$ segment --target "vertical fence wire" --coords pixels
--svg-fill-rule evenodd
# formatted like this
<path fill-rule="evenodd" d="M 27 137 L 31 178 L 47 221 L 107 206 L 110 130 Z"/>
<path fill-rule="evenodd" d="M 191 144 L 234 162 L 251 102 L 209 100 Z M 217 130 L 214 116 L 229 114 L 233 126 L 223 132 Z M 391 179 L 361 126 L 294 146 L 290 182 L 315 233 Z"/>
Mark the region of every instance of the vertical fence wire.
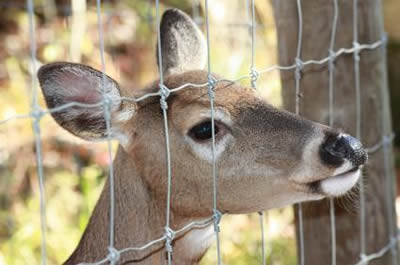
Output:
<path fill-rule="evenodd" d="M 303 23 L 301 5 L 301 0 L 297 0 L 299 31 L 295 65 L 281 69 L 286 70 L 294 69 L 296 96 L 296 114 L 300 114 L 300 82 L 303 66 L 310 63 L 322 64 L 328 62 L 329 72 L 329 126 L 334 124 L 334 90 L 335 60 L 339 53 L 353 53 L 356 97 L 356 136 L 361 139 L 361 105 L 359 55 L 362 49 L 374 49 L 382 45 L 385 54 L 386 37 L 382 38 L 381 44 L 359 45 L 358 40 L 358 0 L 353 0 L 353 47 L 348 51 L 334 52 L 334 47 L 338 14 L 338 0 L 333 0 L 334 12 L 329 52 L 329 56 L 320 61 L 301 62 L 301 50 Z M 30 52 L 32 73 L 31 86 L 32 92 L 31 113 L 22 117 L 32 117 L 35 140 L 37 170 L 39 179 L 41 232 L 41 253 L 42 265 L 46 264 L 47 259 L 46 252 L 46 213 L 41 140 L 40 121 L 45 112 L 40 109 L 37 95 L 36 68 L 36 48 L 34 10 L 33 0 L 26 0 L 27 9 L 29 14 L 29 26 Z M 382 111 L 382 143 L 384 159 L 385 175 L 387 185 L 386 204 L 388 212 L 388 219 L 390 243 L 378 252 L 366 256 L 365 198 L 363 181 L 360 182 L 360 255 L 361 261 L 357 264 L 367 264 L 369 260 L 382 256 L 386 251 L 391 250 L 393 259 L 393 264 L 397 264 L 397 248 L 398 232 L 394 230 L 393 196 L 391 186 L 390 159 L 389 154 L 392 138 L 386 131 L 387 125 L 384 118 L 388 113 Z M 118 262 L 119 254 L 125 250 L 118 251 L 114 249 L 114 176 L 112 159 L 111 136 L 111 107 L 112 103 L 106 92 L 104 84 L 106 80 L 105 68 L 103 28 L 101 13 L 101 0 L 96 0 L 97 8 L 97 18 L 103 81 L 102 87 L 104 115 L 107 131 L 108 153 L 110 161 L 109 175 L 110 189 L 110 231 L 109 254 L 106 260 L 113 264 Z M 168 265 L 172 264 L 172 242 L 176 233 L 170 227 L 171 180 L 172 176 L 168 128 L 167 104 L 166 100 L 171 90 L 164 85 L 162 64 L 159 2 L 156 0 L 156 12 L 158 41 L 157 52 L 159 61 L 160 79 L 159 87 L 160 103 L 163 112 L 166 147 L 166 158 L 168 182 L 167 187 L 166 223 L 164 237 L 166 250 L 168 255 Z M 221 265 L 221 259 L 219 233 L 219 223 L 221 215 L 217 208 L 218 177 L 217 172 L 215 150 L 214 105 L 214 89 L 218 81 L 211 75 L 209 26 L 208 15 L 208 1 L 205 0 L 205 11 L 207 35 L 208 77 L 208 89 L 210 100 L 210 105 L 212 129 L 212 158 L 214 227 L 217 244 L 218 265 Z M 258 74 L 255 68 L 255 13 L 254 0 L 251 0 L 251 68 L 249 77 L 252 82 L 252 87 L 256 87 Z M 331 264 L 336 265 L 336 247 L 334 202 L 330 199 L 330 216 L 332 240 L 332 251 Z M 304 265 L 304 241 L 302 208 L 300 203 L 298 208 L 300 247 L 299 253 L 300 257 L 300 264 Z M 262 233 L 262 247 L 263 265 L 266 265 L 264 241 L 264 218 L 260 212 L 260 225 Z M 159 240 L 157 239 L 140 248 L 130 248 L 135 250 L 143 249 Z M 384 87 L 381 91 L 382 104 L 384 104 Z M 268 71 L 274 69 L 275 67 L 270 67 Z"/>
<path fill-rule="evenodd" d="M 359 63 L 360 57 L 359 53 L 358 32 L 358 0 L 353 0 L 353 45 L 354 51 L 353 55 L 354 65 L 355 85 L 356 105 L 356 137 L 361 141 L 361 106 L 360 83 L 360 74 Z M 366 256 L 366 232 L 365 209 L 365 196 L 364 177 L 365 176 L 361 175 L 360 186 L 360 256 L 361 260 L 364 260 Z"/>
<path fill-rule="evenodd" d="M 115 228 L 114 224 L 115 218 L 115 202 L 114 179 L 114 171 L 112 157 L 111 129 L 111 108 L 112 102 L 110 98 L 108 97 L 105 85 L 106 83 L 106 74 L 105 76 L 106 67 L 104 53 L 104 36 L 102 19 L 101 0 L 96 0 L 96 7 L 97 21 L 99 42 L 100 50 L 99 48 L 100 53 L 102 76 L 102 96 L 104 115 L 106 126 L 106 132 L 107 148 L 109 164 L 109 182 L 110 202 L 109 209 L 110 213 L 109 218 L 109 243 L 108 247 L 110 264 L 113 265 L 117 263 L 119 259 L 119 256 L 114 248 L 114 238 Z"/>
<path fill-rule="evenodd" d="M 251 84 L 252 88 L 256 89 L 256 84 L 258 76 L 258 73 L 255 66 L 255 36 L 256 30 L 255 5 L 254 0 L 251 0 L 251 47 L 251 63 L 250 70 Z"/>
<path fill-rule="evenodd" d="M 174 238 L 174 233 L 170 226 L 170 215 L 171 193 L 172 174 L 171 169 L 171 158 L 169 138 L 168 119 L 167 110 L 168 106 L 166 101 L 170 93 L 169 89 L 164 85 L 164 80 L 162 62 L 161 36 L 160 21 L 160 5 L 159 0 L 156 0 L 156 23 L 158 40 L 157 45 L 157 53 L 159 65 L 159 74 L 160 78 L 159 82 L 160 92 L 160 104 L 163 114 L 164 130 L 166 149 L 167 183 L 166 213 L 166 219 L 165 232 L 164 234 L 166 239 L 165 242 L 165 247 L 167 254 L 167 259 L 168 265 L 172 265 L 172 250 L 173 252 L 172 242 Z"/>
<path fill-rule="evenodd" d="M 384 171 L 386 187 L 385 197 L 387 210 L 388 214 L 389 238 L 390 240 L 392 261 L 393 265 L 398 265 L 397 259 L 398 260 L 397 256 L 398 254 L 396 241 L 397 235 L 397 231 L 395 231 L 396 224 L 394 222 L 394 197 L 392 183 L 394 183 L 392 172 L 390 169 L 390 158 L 389 154 L 391 146 L 390 132 L 386 130 L 391 126 L 388 126 L 386 117 L 390 115 L 390 114 L 386 112 L 384 108 L 382 110 L 382 115 L 381 119 L 382 123 L 382 141 L 383 149 Z M 387 57 L 387 36 L 386 33 L 383 37 L 382 53 L 383 55 L 384 65 L 387 65 L 386 59 Z M 387 86 L 386 84 L 385 86 L 381 86 L 380 93 L 381 101 L 381 105 L 384 106 L 385 102 L 385 90 Z M 387 80 L 388 76 L 385 76 L 385 80 Z"/>
<path fill-rule="evenodd" d="M 296 66 L 294 74 L 296 94 L 295 105 L 295 112 L 298 116 L 300 113 L 300 97 L 301 99 L 300 86 L 301 72 L 303 67 L 303 63 L 300 58 L 301 55 L 302 39 L 303 23 L 301 5 L 301 0 L 297 0 L 298 25 L 298 39 L 296 55 L 295 62 L 295 66 Z M 302 204 L 298 202 L 297 207 L 298 223 L 299 239 L 299 243 L 300 247 L 299 251 L 300 259 L 300 265 L 304 265 L 305 260 L 304 253 L 304 242 L 303 219 L 303 215 Z"/>
<path fill-rule="evenodd" d="M 39 105 L 36 77 L 37 64 L 36 55 L 37 50 L 36 41 L 36 36 L 34 12 L 34 5 L 33 0 L 26 0 L 27 10 L 28 8 L 29 37 L 31 72 L 31 89 L 32 93 L 31 110 L 33 120 L 32 127 L 34 133 L 36 154 L 36 162 L 39 186 L 40 215 L 41 244 L 41 264 L 46 265 L 47 261 L 46 240 L 46 230 L 47 226 L 46 215 L 46 208 L 44 178 L 42 159 L 42 149 L 41 136 L 40 121 L 43 115 Z"/>
<path fill-rule="evenodd" d="M 385 174 L 386 190 L 386 202 L 388 215 L 389 235 L 389 243 L 391 252 L 392 260 L 393 265 L 398 265 L 398 246 L 397 241 L 398 237 L 397 232 L 395 228 L 397 224 L 394 222 L 395 212 L 395 204 L 394 206 L 395 199 L 395 195 L 393 192 L 392 183 L 393 185 L 395 176 L 392 175 L 392 171 L 390 170 L 391 164 L 389 155 L 392 142 L 390 134 L 391 132 L 387 131 L 390 126 L 388 126 L 386 117 L 391 115 L 385 111 L 383 107 L 381 121 L 382 119 L 382 136 L 383 154 Z M 382 40 L 383 44 L 382 49 L 384 64 L 386 67 L 387 63 L 387 35 L 385 32 Z M 385 85 L 380 88 L 381 96 L 381 105 L 384 106 L 385 102 L 385 89 L 389 86 Z M 384 79 L 387 82 L 388 77 L 385 71 L 386 75 Z M 379 3 L 382 8 L 382 1 L 379 1 Z"/>
<path fill-rule="evenodd" d="M 265 238 L 264 218 L 264 211 L 263 213 L 262 211 L 258 213 L 259 215 L 260 230 L 261 236 L 261 251 L 262 265 L 266 265 L 266 261 Z"/>
<path fill-rule="evenodd" d="M 216 238 L 217 256 L 218 265 L 222 264 L 221 256 L 220 241 L 219 235 L 220 229 L 219 225 L 221 217 L 221 214 L 217 208 L 218 177 L 217 173 L 216 164 L 216 160 L 215 153 L 216 155 L 215 140 L 215 130 L 214 126 L 215 122 L 214 120 L 215 116 L 214 109 L 214 98 L 215 96 L 214 91 L 216 82 L 212 75 L 211 70 L 210 40 L 209 17 L 208 0 L 205 0 L 205 9 L 206 31 L 207 55 L 208 86 L 208 91 L 210 102 L 211 119 L 212 135 L 212 166 L 213 188 L 213 202 L 214 224 L 214 229 Z"/>
<path fill-rule="evenodd" d="M 303 68 L 303 63 L 300 58 L 301 54 L 302 44 L 302 39 L 303 23 L 301 5 L 301 0 L 297 0 L 298 25 L 298 39 L 296 55 L 295 62 L 295 81 L 296 97 L 295 108 L 295 112 L 298 116 L 300 113 L 300 100 L 302 96 L 300 90 L 300 86 L 301 72 Z"/>
<path fill-rule="evenodd" d="M 255 40 L 256 28 L 255 8 L 255 4 L 254 0 L 251 0 L 251 22 L 250 26 L 251 40 L 251 62 L 250 69 L 251 85 L 253 89 L 256 89 L 256 84 L 258 77 L 258 73 L 255 66 L 255 44 L 256 38 Z M 264 216 L 264 212 L 261 211 L 257 214 L 259 214 L 259 218 L 261 238 L 261 251 L 262 265 L 266 265 L 265 241 Z M 249 18 L 249 10 L 248 3 L 249 5 L 249 0 L 246 1 L 247 7 L 246 9 L 247 15 Z"/>
<path fill-rule="evenodd" d="M 395 265 L 397 264 L 397 244 L 394 244 L 396 240 L 396 234 L 394 230 L 395 225 L 393 221 L 394 214 L 393 213 L 393 200 L 392 185 L 393 181 L 392 176 L 390 170 L 389 149 L 391 146 L 391 142 L 386 140 L 387 137 L 384 130 L 382 130 L 383 136 L 384 137 L 383 142 L 383 149 L 384 171 L 386 187 L 385 197 L 387 210 L 388 214 L 389 237 L 391 248 L 392 264 Z M 382 99 L 382 103 L 384 100 L 383 95 L 381 95 Z M 383 122 L 386 119 L 382 119 Z M 384 124 L 382 127 L 385 128 Z M 384 88 L 380 89 L 383 90 Z"/>
<path fill-rule="evenodd" d="M 334 12 L 333 16 L 331 36 L 329 48 L 329 53 L 330 59 L 328 63 L 329 79 L 329 126 L 333 127 L 334 121 L 334 87 L 335 65 L 335 54 L 334 50 L 338 16 L 338 4 L 337 0 L 333 0 L 333 4 Z M 334 198 L 330 197 L 329 200 L 330 221 L 331 233 L 331 264 L 336 265 L 336 230 L 335 211 L 335 207 Z"/>

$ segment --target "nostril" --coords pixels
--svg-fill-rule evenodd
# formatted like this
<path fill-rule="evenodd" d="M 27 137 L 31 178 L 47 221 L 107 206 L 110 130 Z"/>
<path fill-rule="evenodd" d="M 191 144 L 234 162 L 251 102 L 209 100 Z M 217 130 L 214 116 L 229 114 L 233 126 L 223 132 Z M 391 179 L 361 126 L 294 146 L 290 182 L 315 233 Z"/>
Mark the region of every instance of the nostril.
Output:
<path fill-rule="evenodd" d="M 342 135 L 329 135 L 321 146 L 320 149 L 320 156 L 323 162 L 324 162 L 329 165 L 335 166 L 337 167 L 343 164 L 346 157 L 347 159 L 348 155 L 348 149 L 346 143 L 347 142 L 343 139 Z"/>
<path fill-rule="evenodd" d="M 348 149 L 348 155 L 346 158 L 350 160 L 350 161 L 354 167 L 358 167 L 365 164 L 368 158 L 367 152 L 366 152 L 361 143 L 359 140 L 349 135 L 343 135 L 343 137 L 342 137 L 346 143 L 346 145 Z"/>
<path fill-rule="evenodd" d="M 320 151 L 320 156 L 323 162 L 329 165 L 338 167 L 343 164 L 346 159 L 351 163 L 353 167 L 358 167 L 366 163 L 367 159 L 367 154 L 359 140 L 349 135 L 345 134 L 341 134 L 337 135 L 329 135 L 321 146 Z"/>
<path fill-rule="evenodd" d="M 330 155 L 335 156 L 341 158 L 346 158 L 348 152 L 347 148 L 346 143 L 344 140 L 344 138 L 339 136 L 339 137 L 325 146 L 325 149 Z"/>

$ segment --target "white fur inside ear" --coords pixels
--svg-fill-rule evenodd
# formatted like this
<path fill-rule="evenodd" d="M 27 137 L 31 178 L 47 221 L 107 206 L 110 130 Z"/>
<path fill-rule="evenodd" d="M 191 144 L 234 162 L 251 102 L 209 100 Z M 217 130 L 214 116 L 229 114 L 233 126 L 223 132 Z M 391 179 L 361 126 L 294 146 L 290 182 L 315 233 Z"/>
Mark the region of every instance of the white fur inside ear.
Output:
<path fill-rule="evenodd" d="M 65 65 L 51 73 L 44 80 L 42 84 L 44 86 L 46 97 L 57 97 L 66 101 L 74 101 L 85 104 L 93 104 L 101 102 L 103 93 L 112 100 L 113 105 L 119 105 L 121 101 L 118 89 L 116 84 L 113 80 L 106 76 L 103 79 L 103 74 L 96 70 L 87 68 L 87 69 L 82 66 L 79 67 L 75 65 Z"/>
<path fill-rule="evenodd" d="M 65 128 L 77 136 L 90 140 L 103 140 L 108 135 L 114 139 L 118 139 L 122 144 L 128 142 L 127 137 L 120 130 L 122 124 L 132 118 L 135 111 L 134 105 L 125 104 L 121 107 L 122 102 L 118 85 L 114 80 L 103 73 L 88 66 L 70 63 L 54 63 L 42 67 L 38 76 L 49 108 L 56 108 L 68 104 L 72 104 L 69 108 L 52 113 L 53 117 Z M 105 132 L 105 118 L 110 117 L 110 132 Z M 109 111 L 108 115 L 105 111 Z"/>

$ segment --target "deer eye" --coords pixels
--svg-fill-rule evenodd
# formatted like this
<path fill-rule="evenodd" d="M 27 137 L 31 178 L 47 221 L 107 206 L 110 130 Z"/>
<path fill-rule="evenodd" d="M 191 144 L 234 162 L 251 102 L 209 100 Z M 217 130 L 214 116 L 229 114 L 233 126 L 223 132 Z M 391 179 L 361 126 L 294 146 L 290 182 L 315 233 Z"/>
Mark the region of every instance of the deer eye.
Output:
<path fill-rule="evenodd" d="M 212 138 L 212 127 L 211 120 L 209 120 L 201 123 L 193 127 L 189 132 L 189 136 L 198 141 L 203 141 L 208 140 Z M 219 132 L 220 130 L 217 124 L 215 122 L 214 124 L 214 132 L 216 137 Z"/>

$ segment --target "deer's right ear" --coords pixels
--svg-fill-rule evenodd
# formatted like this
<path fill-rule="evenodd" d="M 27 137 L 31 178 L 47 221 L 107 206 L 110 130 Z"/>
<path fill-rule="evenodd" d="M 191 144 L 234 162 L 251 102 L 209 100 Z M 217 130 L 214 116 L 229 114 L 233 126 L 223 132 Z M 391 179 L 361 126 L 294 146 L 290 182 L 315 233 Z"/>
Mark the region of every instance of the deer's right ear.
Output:
<path fill-rule="evenodd" d="M 168 9 L 163 15 L 160 26 L 162 62 L 163 75 L 167 75 L 175 73 L 180 73 L 191 70 L 203 70 L 206 64 L 207 54 L 206 43 L 203 34 L 197 26 L 189 16 L 183 12 L 177 9 Z M 157 58 L 157 62 L 159 65 L 158 48 L 157 48 L 156 56 Z"/>
<path fill-rule="evenodd" d="M 107 137 L 106 121 L 104 115 L 103 93 L 110 102 L 111 131 L 113 138 L 118 136 L 118 128 L 114 128 L 115 120 L 122 116 L 126 119 L 133 114 L 133 110 L 123 110 L 118 84 L 111 78 L 99 71 L 85 65 L 72 63 L 60 62 L 45 65 L 40 68 L 38 72 L 38 77 L 48 108 L 58 108 L 67 104 L 73 105 L 50 112 L 55 120 L 64 128 L 76 136 L 89 140 L 97 140 Z"/>

